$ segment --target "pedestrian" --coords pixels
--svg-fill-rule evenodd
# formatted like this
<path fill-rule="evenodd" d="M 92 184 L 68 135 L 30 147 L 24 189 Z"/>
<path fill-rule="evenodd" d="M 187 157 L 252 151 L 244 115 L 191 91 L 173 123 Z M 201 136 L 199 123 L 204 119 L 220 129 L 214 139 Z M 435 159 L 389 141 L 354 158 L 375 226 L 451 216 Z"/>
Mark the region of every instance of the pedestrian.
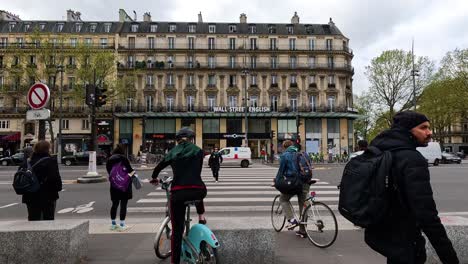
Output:
<path fill-rule="evenodd" d="M 415 148 L 427 146 L 432 136 L 429 119 L 422 114 L 411 111 L 405 111 L 395 115 L 392 127 L 381 133 L 371 142 L 371 146 L 376 147 L 382 151 L 392 150 L 393 161 L 391 179 L 397 188 L 390 192 L 390 197 L 391 204 L 387 214 L 382 223 L 365 229 L 365 241 L 373 249 L 386 257 L 388 264 L 399 263 L 418 264 L 426 262 L 425 240 L 421 233 L 424 232 L 437 253 L 442 263 L 451 264 L 459 263 L 457 255 L 438 216 L 438 212 L 434 201 L 427 161 Z"/>
<path fill-rule="evenodd" d="M 209 158 L 208 164 L 212 171 L 212 173 L 216 183 L 218 182 L 219 172 L 220 168 L 220 164 L 223 162 L 223 158 L 221 154 L 218 152 L 218 148 L 216 147 L 215 147 Z"/>
<path fill-rule="evenodd" d="M 28 221 L 54 220 L 55 216 L 56 202 L 58 200 L 59 196 L 58 192 L 62 190 L 62 180 L 59 171 L 57 160 L 50 157 L 50 143 L 44 140 L 36 142 L 31 152 L 30 146 L 24 149 L 25 159 L 21 167 L 24 168 L 28 168 L 28 162 L 30 166 L 34 166 L 33 171 L 40 184 L 40 188 L 38 192 L 24 194 L 22 197 L 22 203 L 26 204 L 28 212 Z"/>
<path fill-rule="evenodd" d="M 154 169 L 150 183 L 156 186 L 160 183 L 158 177 L 160 172 L 166 167 L 171 165 L 173 172 L 173 178 L 171 186 L 170 195 L 171 224 L 173 228 L 171 236 L 171 263 L 179 264 L 180 259 L 186 207 L 185 202 L 188 201 L 200 200 L 195 206 L 199 217 L 199 224 L 207 224 L 204 215 L 205 210 L 203 200 L 207 194 L 206 187 L 202 179 L 201 174 L 204 155 L 203 151 L 197 146 L 190 141 L 194 139 L 194 132 L 188 127 L 182 127 L 176 134 L 177 146 L 174 147 Z"/>
<path fill-rule="evenodd" d="M 112 204 L 110 212 L 111 220 L 111 230 L 123 230 L 127 229 L 125 222 L 127 210 L 128 200 L 132 199 L 132 182 L 131 177 L 135 174 L 135 170 L 131 166 L 129 160 L 125 156 L 124 147 L 122 144 L 118 144 L 112 153 L 106 164 L 106 169 L 109 175 L 110 187 L 110 193 Z M 120 225 L 115 224 L 118 206 L 120 205 Z"/>

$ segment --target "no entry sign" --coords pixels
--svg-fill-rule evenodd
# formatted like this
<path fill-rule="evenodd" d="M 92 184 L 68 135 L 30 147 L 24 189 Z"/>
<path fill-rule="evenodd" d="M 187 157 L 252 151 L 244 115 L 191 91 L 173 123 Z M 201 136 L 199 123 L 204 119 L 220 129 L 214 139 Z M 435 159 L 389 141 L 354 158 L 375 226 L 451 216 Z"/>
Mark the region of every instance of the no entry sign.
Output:
<path fill-rule="evenodd" d="M 30 87 L 27 98 L 28 102 L 29 105 L 34 109 L 41 109 L 46 106 L 50 98 L 50 91 L 46 84 L 41 83 L 37 83 L 33 85 Z"/>

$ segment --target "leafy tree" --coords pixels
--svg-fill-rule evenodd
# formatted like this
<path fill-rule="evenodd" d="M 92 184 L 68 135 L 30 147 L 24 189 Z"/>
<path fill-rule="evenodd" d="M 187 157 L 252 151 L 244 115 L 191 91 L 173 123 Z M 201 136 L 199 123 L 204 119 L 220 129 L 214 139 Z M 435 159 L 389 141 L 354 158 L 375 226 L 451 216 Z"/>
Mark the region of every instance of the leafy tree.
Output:
<path fill-rule="evenodd" d="M 357 137 L 361 139 L 369 140 L 369 133 L 372 127 L 374 118 L 374 113 L 372 103 L 372 99 L 368 93 L 364 93 L 364 94 L 360 96 L 356 96 L 354 100 L 354 106 L 357 110 L 359 115 L 361 115 L 361 118 L 357 119 L 354 124 L 354 127 Z"/>

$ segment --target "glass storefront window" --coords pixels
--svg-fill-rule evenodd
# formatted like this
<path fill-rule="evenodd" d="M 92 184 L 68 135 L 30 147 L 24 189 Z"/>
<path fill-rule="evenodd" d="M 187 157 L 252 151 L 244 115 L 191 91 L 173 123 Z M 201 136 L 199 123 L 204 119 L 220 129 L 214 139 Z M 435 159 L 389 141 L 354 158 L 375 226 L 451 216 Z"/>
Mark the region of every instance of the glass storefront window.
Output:
<path fill-rule="evenodd" d="M 328 154 L 337 155 L 341 153 L 340 138 L 340 120 L 338 119 L 328 119 L 327 122 L 327 142 Z"/>
<path fill-rule="evenodd" d="M 354 151 L 354 135 L 353 120 L 348 120 L 348 154 Z"/>
<path fill-rule="evenodd" d="M 175 133 L 175 119 L 147 119 L 145 123 L 145 133 L 149 133 L 154 134 L 152 133 L 162 134 L 166 134 Z"/>
<path fill-rule="evenodd" d="M 220 129 L 220 123 L 219 119 L 204 119 L 203 122 L 203 133 L 219 133 Z"/>
<path fill-rule="evenodd" d="M 309 153 L 320 153 L 322 148 L 322 120 L 320 119 L 307 119 L 306 122 L 306 151 Z"/>

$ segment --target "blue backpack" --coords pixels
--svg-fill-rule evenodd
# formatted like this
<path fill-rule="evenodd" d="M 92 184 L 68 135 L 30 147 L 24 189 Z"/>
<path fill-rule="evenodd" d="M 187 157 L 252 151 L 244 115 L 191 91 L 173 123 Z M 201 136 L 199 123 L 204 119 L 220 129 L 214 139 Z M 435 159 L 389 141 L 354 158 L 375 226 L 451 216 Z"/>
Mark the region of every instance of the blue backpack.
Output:
<path fill-rule="evenodd" d="M 131 178 L 128 173 L 126 168 L 123 164 L 123 162 L 118 162 L 120 163 L 117 163 L 113 166 L 109 176 L 109 180 L 111 184 L 112 187 L 119 190 L 125 193 L 128 189 L 130 184 Z"/>
<path fill-rule="evenodd" d="M 297 163 L 299 171 L 299 175 L 303 183 L 308 183 L 312 178 L 312 161 L 309 156 L 308 154 L 298 152 L 296 157 L 297 159 Z"/>

